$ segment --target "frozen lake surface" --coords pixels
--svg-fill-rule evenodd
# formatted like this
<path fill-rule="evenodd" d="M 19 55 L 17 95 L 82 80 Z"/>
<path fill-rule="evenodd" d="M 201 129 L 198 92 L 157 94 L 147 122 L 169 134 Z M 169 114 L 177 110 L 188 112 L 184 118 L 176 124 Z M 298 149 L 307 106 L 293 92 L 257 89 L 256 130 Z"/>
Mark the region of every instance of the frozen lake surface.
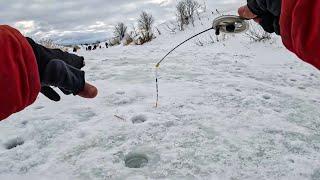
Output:
<path fill-rule="evenodd" d="M 143 46 L 114 47 L 107 49 L 101 49 L 91 52 L 79 51 L 86 59 L 86 78 L 100 89 L 99 96 L 93 100 L 86 100 L 75 97 L 62 96 L 62 101 L 58 103 L 51 102 L 40 94 L 37 102 L 25 110 L 0 123 L 0 175 L 1 179 L 163 179 L 291 179 L 320 179 L 320 74 L 318 70 L 302 62 L 284 48 L 278 38 L 265 42 L 258 43 L 252 42 L 244 35 L 230 36 L 224 41 L 212 43 L 206 43 L 202 46 L 197 45 L 196 41 L 207 41 L 208 34 L 188 43 L 169 56 L 160 69 L 160 98 L 159 107 L 155 109 L 155 84 L 154 67 L 156 63 L 170 48 L 190 35 L 205 28 L 200 27 L 175 34 L 164 33 L 152 42 Z M 142 168 L 128 168 L 132 166 Z"/>

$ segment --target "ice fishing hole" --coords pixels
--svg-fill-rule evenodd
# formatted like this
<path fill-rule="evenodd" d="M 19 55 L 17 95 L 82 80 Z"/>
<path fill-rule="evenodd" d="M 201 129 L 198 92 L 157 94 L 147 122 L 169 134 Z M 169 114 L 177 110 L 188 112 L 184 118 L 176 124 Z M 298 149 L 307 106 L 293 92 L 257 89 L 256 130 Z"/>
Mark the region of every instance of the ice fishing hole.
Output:
<path fill-rule="evenodd" d="M 130 154 L 125 157 L 125 166 L 129 168 L 140 168 L 144 167 L 148 164 L 148 160 L 149 161 L 147 156 L 143 154 Z"/>
<path fill-rule="evenodd" d="M 21 145 L 24 144 L 24 140 L 22 138 L 18 137 L 19 138 L 15 138 L 10 140 L 4 144 L 5 148 L 9 150 Z"/>
<path fill-rule="evenodd" d="M 138 115 L 133 117 L 132 116 L 131 120 L 133 124 L 144 123 L 146 120 L 147 122 L 147 117 L 144 115 Z"/>

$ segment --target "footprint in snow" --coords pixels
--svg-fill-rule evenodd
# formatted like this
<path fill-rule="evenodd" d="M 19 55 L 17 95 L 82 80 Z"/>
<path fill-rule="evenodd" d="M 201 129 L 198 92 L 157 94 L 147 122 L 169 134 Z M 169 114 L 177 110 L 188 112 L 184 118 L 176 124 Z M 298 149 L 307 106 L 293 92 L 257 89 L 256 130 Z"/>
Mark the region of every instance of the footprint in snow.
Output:
<path fill-rule="evenodd" d="M 132 116 L 131 120 L 133 124 L 137 124 L 146 122 L 147 121 L 147 117 L 144 115 L 138 115 L 133 117 Z"/>
<path fill-rule="evenodd" d="M 37 106 L 33 109 L 38 110 L 43 109 L 45 107 L 43 106 Z"/>
<path fill-rule="evenodd" d="M 263 95 L 263 97 L 266 101 L 267 100 L 271 99 L 271 96 L 269 95 Z"/>
<path fill-rule="evenodd" d="M 25 126 L 29 123 L 27 122 L 29 121 L 25 120 L 20 123 L 24 126 Z"/>
<path fill-rule="evenodd" d="M 118 91 L 114 94 L 123 95 L 126 93 L 123 91 Z"/>
<path fill-rule="evenodd" d="M 5 143 L 4 144 L 5 148 L 9 150 L 14 148 L 16 147 L 24 144 L 24 140 L 20 137 L 16 137 L 18 138 L 11 139 Z"/>
<path fill-rule="evenodd" d="M 96 116 L 96 113 L 90 110 L 86 110 L 88 111 L 83 111 L 78 114 L 79 118 L 80 117 L 79 121 L 82 122 L 87 121 Z"/>
<path fill-rule="evenodd" d="M 83 122 L 91 120 L 94 117 L 98 115 L 90 108 L 83 107 L 83 108 L 72 109 L 71 111 L 68 111 L 68 113 L 73 114 L 78 116 L 78 120 L 79 122 Z"/>

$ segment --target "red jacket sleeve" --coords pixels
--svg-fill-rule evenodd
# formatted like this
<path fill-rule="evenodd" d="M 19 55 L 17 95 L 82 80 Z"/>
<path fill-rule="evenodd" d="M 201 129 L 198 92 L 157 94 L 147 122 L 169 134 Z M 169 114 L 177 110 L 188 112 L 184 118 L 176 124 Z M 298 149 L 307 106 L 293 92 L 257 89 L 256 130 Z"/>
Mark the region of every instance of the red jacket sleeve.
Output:
<path fill-rule="evenodd" d="M 40 91 L 40 82 L 37 64 L 34 53 L 31 47 L 25 38 L 16 30 L 8 26 L 0 25 L 0 49 L 1 47 L 0 56 L 0 121 L 6 118 L 12 114 L 20 111 L 34 102 L 36 98 Z"/>
<path fill-rule="evenodd" d="M 282 0 L 282 8 L 280 20 L 281 34 L 282 39 L 285 46 L 291 51 L 295 53 L 298 57 L 307 62 L 311 64 L 320 70 L 320 17 L 319 13 L 320 7 L 320 0 Z"/>

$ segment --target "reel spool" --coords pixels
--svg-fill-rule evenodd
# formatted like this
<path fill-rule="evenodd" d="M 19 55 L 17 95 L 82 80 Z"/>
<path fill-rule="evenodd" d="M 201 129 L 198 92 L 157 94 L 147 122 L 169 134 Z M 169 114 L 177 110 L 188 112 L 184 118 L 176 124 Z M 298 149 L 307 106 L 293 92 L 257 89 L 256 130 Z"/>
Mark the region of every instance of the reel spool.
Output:
<path fill-rule="evenodd" d="M 220 33 L 221 32 L 229 34 L 235 34 L 242 33 L 248 30 L 249 29 L 249 25 L 245 19 L 241 17 L 233 15 L 224 15 L 226 16 L 221 16 L 213 20 L 213 29 L 217 30 L 216 31 L 216 35 L 219 35 Z"/>

